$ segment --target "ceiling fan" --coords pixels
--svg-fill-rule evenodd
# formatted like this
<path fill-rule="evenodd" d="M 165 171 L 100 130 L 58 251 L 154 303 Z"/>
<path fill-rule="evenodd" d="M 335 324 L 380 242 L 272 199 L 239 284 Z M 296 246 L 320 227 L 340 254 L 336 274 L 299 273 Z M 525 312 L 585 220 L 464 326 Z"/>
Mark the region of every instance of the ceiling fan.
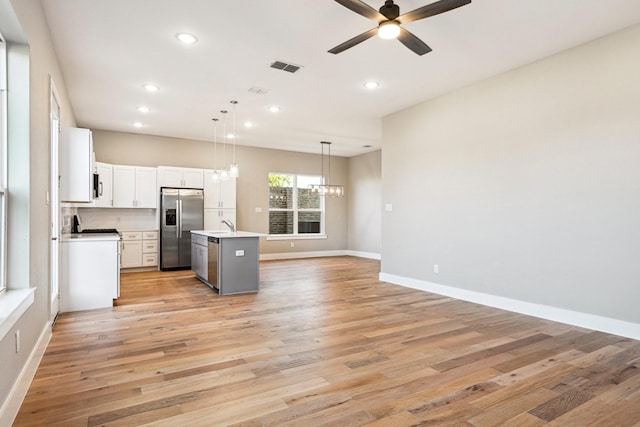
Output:
<path fill-rule="evenodd" d="M 399 6 L 394 4 L 393 0 L 386 0 L 383 6 L 377 11 L 367 4 L 360 0 L 334 0 L 339 4 L 361 15 L 378 23 L 378 27 L 365 32 L 329 50 L 329 53 L 337 54 L 358 44 L 368 39 L 376 34 L 383 39 L 397 39 L 408 48 L 418 55 L 422 55 L 433 50 L 415 35 L 400 26 L 400 25 L 443 13 L 470 3 L 472 0 L 441 0 L 413 10 L 400 16 Z"/>

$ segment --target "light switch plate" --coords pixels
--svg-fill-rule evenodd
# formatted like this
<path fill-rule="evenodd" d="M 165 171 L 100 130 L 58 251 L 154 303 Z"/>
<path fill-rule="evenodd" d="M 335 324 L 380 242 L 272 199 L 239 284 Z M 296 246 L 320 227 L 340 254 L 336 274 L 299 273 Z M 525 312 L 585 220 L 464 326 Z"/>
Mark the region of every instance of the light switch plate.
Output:
<path fill-rule="evenodd" d="M 389 203 L 390 204 L 385 204 L 385 210 L 386 212 L 390 212 L 393 211 L 393 205 Z"/>
<path fill-rule="evenodd" d="M 256 207 L 255 209 L 255 213 L 262 213 L 262 208 L 260 207 Z"/>

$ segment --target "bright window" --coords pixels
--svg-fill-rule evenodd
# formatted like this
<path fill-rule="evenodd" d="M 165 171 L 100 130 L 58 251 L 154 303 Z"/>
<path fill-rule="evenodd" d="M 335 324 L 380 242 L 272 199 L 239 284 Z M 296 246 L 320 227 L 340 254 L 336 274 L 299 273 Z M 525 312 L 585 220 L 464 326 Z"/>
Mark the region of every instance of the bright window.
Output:
<path fill-rule="evenodd" d="M 299 175 L 280 173 L 269 173 L 269 236 L 301 236 L 324 235 L 324 199 L 317 194 L 312 194 L 308 188 L 310 184 L 317 184 L 322 180 L 320 176 Z"/>

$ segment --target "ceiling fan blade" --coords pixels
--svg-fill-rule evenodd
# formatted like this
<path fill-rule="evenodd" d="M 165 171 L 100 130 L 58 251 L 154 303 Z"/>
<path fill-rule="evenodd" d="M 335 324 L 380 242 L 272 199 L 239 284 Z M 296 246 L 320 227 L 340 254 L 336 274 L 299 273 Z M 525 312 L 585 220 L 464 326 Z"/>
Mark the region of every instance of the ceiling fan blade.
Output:
<path fill-rule="evenodd" d="M 358 44 L 368 39 L 376 34 L 379 29 L 376 27 L 353 38 L 333 48 L 328 51 L 330 53 L 337 54 Z"/>
<path fill-rule="evenodd" d="M 430 47 L 416 36 L 407 30 L 401 27 L 398 40 L 408 48 L 418 55 L 423 55 L 433 50 Z"/>
<path fill-rule="evenodd" d="M 377 22 L 380 22 L 386 19 L 381 13 L 365 3 L 359 0 L 335 0 L 336 2 L 353 11 L 367 18 Z"/>
<path fill-rule="evenodd" d="M 440 1 L 418 8 L 403 15 L 396 19 L 402 24 L 422 19 L 443 13 L 451 10 L 471 3 L 471 0 L 440 0 Z"/>

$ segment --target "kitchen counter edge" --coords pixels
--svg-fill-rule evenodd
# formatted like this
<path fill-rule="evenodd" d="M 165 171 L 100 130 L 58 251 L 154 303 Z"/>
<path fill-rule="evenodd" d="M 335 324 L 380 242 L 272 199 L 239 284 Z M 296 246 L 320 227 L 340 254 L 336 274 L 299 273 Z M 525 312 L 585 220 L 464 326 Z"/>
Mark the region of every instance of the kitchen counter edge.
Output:
<path fill-rule="evenodd" d="M 230 238 L 242 238 L 261 237 L 265 237 L 268 235 L 261 233 L 250 232 L 244 231 L 228 232 L 224 231 L 219 231 L 197 230 L 191 230 L 191 233 L 201 235 L 208 237 L 216 237 L 221 239 Z"/>

